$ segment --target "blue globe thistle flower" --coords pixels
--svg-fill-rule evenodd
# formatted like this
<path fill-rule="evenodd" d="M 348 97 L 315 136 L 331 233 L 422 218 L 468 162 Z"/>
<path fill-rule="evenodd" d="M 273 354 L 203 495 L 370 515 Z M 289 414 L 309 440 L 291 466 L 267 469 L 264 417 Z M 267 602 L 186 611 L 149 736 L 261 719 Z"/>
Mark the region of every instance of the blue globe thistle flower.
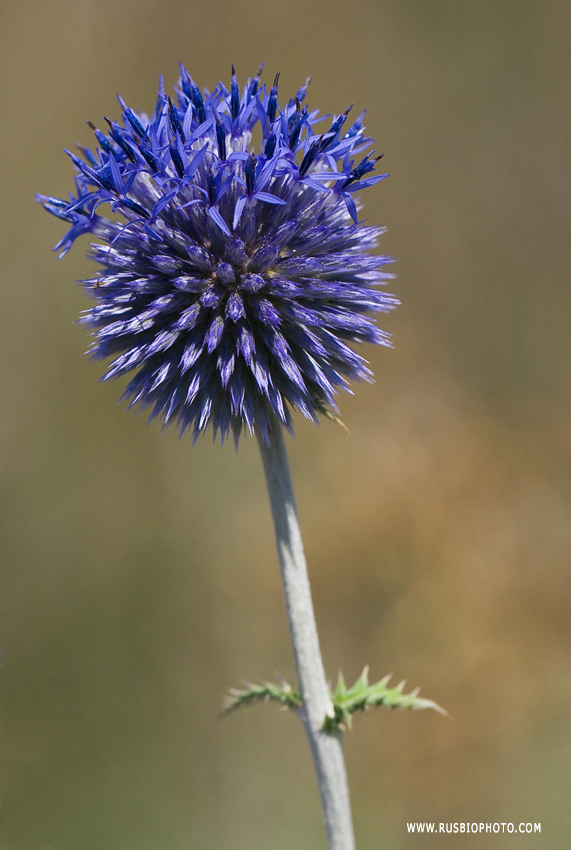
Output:
<path fill-rule="evenodd" d="M 192 431 L 195 439 L 210 424 L 223 440 L 231 430 L 237 442 L 243 425 L 267 438 L 272 415 L 277 414 L 289 430 L 294 407 L 310 418 L 337 411 L 335 396 L 340 387 L 349 391 L 349 379 L 372 379 L 365 360 L 349 344 L 363 341 L 389 346 L 389 338 L 366 314 L 391 310 L 398 301 L 375 288 L 391 276 L 382 271 L 389 258 L 370 254 L 382 229 L 359 224 L 357 193 L 388 175 L 369 176 L 379 158 L 364 152 L 372 141 L 364 137 L 362 116 L 347 130 L 349 108 L 317 130 L 322 118 L 304 104 L 309 80 L 283 108 L 278 104 L 278 74 L 268 92 L 260 83 L 260 72 L 240 90 L 233 67 L 229 91 L 222 82 L 211 92 L 201 91 L 182 65 L 175 102 L 165 94 L 161 79 L 155 111 L 150 118 L 129 108 L 119 96 L 123 123 L 107 120 L 106 134 L 91 124 L 99 147 L 81 150 L 83 158 L 68 152 L 76 168 L 76 191 L 68 201 L 40 195 L 38 199 L 48 211 L 72 225 L 56 247 L 64 256 L 78 236 L 87 233 L 101 241 L 91 245 L 90 256 L 102 266 L 96 277 L 82 282 L 96 302 L 79 320 L 93 329 L 92 356 L 111 359 L 104 380 L 135 371 L 123 394 L 132 404 L 151 408 L 151 416 Z M 257 153 L 252 150 L 252 133 L 262 136 Z M 116 218 L 101 215 L 102 204 L 108 204 Z"/>

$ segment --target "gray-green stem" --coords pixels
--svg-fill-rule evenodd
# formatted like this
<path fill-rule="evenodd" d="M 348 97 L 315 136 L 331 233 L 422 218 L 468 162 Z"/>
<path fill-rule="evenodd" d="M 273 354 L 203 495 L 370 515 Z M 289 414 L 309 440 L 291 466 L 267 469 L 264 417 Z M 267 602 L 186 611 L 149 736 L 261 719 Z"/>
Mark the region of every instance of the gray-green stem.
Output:
<path fill-rule="evenodd" d="M 288 619 L 303 705 L 300 712 L 310 745 L 318 781 L 329 850 L 354 850 L 355 846 L 348 789 L 340 731 L 326 732 L 322 728 L 326 717 L 333 717 L 333 708 L 322 662 L 306 563 L 281 423 L 274 418 L 268 447 L 262 438 L 258 437 L 266 478 L 274 524 Z"/>

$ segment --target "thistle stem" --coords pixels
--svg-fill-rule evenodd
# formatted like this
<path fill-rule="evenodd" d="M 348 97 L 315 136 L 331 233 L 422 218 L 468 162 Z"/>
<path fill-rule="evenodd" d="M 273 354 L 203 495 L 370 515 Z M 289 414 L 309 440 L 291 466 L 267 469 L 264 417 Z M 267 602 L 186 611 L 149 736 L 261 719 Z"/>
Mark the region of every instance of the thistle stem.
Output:
<path fill-rule="evenodd" d="M 326 716 L 333 716 L 333 708 L 322 662 L 306 563 L 281 422 L 274 417 L 268 446 L 261 436 L 258 437 L 270 500 L 290 631 L 303 705 L 300 713 L 310 745 L 317 777 L 323 812 L 329 850 L 355 850 L 348 788 L 343 754 L 341 731 L 325 732 L 323 726 Z"/>

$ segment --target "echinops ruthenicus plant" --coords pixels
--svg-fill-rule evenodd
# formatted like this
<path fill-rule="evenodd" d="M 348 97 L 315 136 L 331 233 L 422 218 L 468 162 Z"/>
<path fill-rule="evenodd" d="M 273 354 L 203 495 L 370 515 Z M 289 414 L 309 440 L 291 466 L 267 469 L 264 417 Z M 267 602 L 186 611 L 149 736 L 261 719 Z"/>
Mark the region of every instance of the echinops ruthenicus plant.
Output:
<path fill-rule="evenodd" d="M 193 441 L 210 426 L 222 441 L 231 433 L 237 446 L 243 428 L 258 438 L 269 494 L 299 685 L 260 683 L 229 692 L 224 710 L 271 698 L 296 711 L 305 726 L 317 774 L 329 850 L 353 850 L 354 840 L 341 733 L 355 711 L 381 705 L 442 710 L 435 703 L 389 685 L 388 678 L 369 686 L 366 669 L 351 689 L 341 677 L 331 692 L 324 673 L 284 440 L 284 428 L 292 433 L 293 410 L 317 421 L 320 414 L 339 422 L 336 394 L 353 380 L 372 380 L 365 359 L 353 349 L 353 343 L 391 344 L 369 314 L 392 310 L 399 302 L 380 288 L 392 276 L 384 271 L 391 258 L 372 254 L 383 228 L 360 224 L 358 193 L 388 176 L 373 174 L 380 156 L 374 156 L 360 116 L 349 126 L 350 107 L 327 123 L 305 104 L 309 79 L 283 107 L 278 100 L 278 74 L 269 90 L 259 82 L 262 69 L 240 89 L 233 66 L 229 90 L 221 81 L 211 93 L 200 89 L 182 65 L 175 101 L 165 93 L 161 79 L 155 110 L 150 117 L 129 108 L 119 97 L 123 123 L 107 120 L 106 133 L 91 124 L 98 146 L 81 149 L 82 157 L 69 153 L 76 170 L 74 194 L 67 200 L 39 195 L 38 200 L 50 212 L 72 225 L 55 248 L 65 255 L 77 237 L 87 233 L 93 240 L 89 255 L 100 265 L 95 277 L 82 282 L 95 303 L 79 319 L 92 330 L 91 356 L 110 360 L 104 379 L 134 373 L 123 394 L 130 404 L 150 409 L 150 417 L 192 433 Z M 262 136 L 257 152 L 251 149 L 254 127 Z M 105 206 L 115 217 L 105 217 Z"/>

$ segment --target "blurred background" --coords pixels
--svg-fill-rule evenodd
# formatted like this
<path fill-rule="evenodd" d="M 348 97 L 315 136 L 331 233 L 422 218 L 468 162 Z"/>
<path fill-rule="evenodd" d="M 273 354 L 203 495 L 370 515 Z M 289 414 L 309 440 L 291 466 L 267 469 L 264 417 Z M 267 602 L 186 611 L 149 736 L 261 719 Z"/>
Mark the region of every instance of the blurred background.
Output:
<path fill-rule="evenodd" d="M 368 109 L 367 125 L 392 177 L 365 194 L 368 221 L 389 225 L 381 250 L 398 258 L 396 292 L 404 304 L 381 324 L 394 335 L 395 350 L 368 350 L 378 382 L 340 400 L 350 437 L 329 421 L 318 428 L 297 418 L 297 438 L 288 441 L 327 672 L 353 681 L 367 662 L 375 679 L 391 671 L 449 709 L 452 720 L 430 713 L 374 712 L 357 717 L 345 743 L 359 850 L 458 847 L 568 848 L 571 844 L 570 489 L 570 111 L 571 6 L 563 0 L 431 0 L 336 0 L 286 3 L 174 0 L 3 0 L 0 11 L 2 226 L 0 465 L 1 489 L 0 847 L 4 850 L 286 850 L 323 850 L 325 844 L 312 766 L 300 723 L 270 705 L 218 719 L 223 692 L 247 678 L 294 676 L 269 509 L 255 440 L 243 439 L 239 452 L 166 434 L 116 403 L 121 387 L 97 383 L 103 366 L 85 362 L 86 331 L 72 323 L 88 301 L 74 281 L 93 274 L 80 244 L 60 263 L 50 251 L 65 227 L 34 203 L 34 191 L 63 197 L 72 187 L 72 167 L 62 148 L 93 141 L 85 119 L 119 118 L 117 91 L 137 110 L 153 109 L 159 72 L 171 92 L 182 59 L 200 85 L 213 87 L 235 62 L 241 83 L 266 60 L 265 81 L 281 71 L 280 95 L 287 98 L 312 73 L 309 106 L 339 114 L 349 102 Z M 408 821 L 541 821 L 541 836 L 412 836 L 405 828 Z"/>

